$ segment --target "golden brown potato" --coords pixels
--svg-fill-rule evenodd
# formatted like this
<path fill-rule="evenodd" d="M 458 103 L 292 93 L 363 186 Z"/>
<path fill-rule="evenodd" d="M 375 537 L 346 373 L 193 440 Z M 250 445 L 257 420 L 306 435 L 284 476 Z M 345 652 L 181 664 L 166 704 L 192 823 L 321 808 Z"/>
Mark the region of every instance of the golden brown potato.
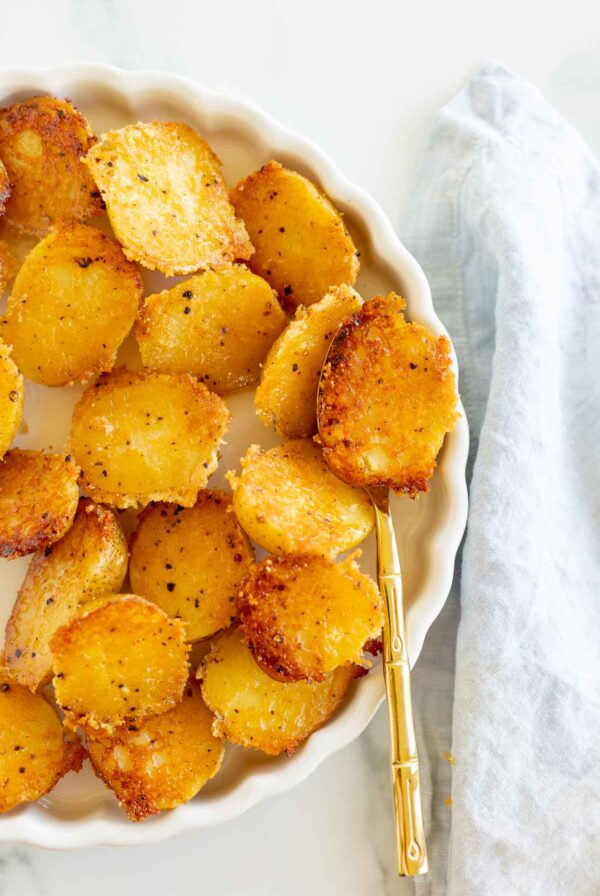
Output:
<path fill-rule="evenodd" d="M 152 270 L 157 269 L 168 275 L 187 274 L 236 260 L 248 259 L 253 250 L 243 223 L 236 219 L 224 182 L 221 163 L 204 139 L 183 123 L 154 121 L 129 125 L 103 134 L 84 160 L 100 189 L 113 229 L 127 256 Z"/>
<path fill-rule="evenodd" d="M 191 507 L 218 463 L 218 450 L 230 418 L 229 412 L 220 398 L 186 373 L 177 375 L 135 372 L 120 367 L 111 373 L 101 375 L 95 384 L 88 387 L 74 409 L 69 448 L 82 468 L 83 488 L 96 500 L 122 508 L 148 504 L 154 500 L 172 501 Z"/>
<path fill-rule="evenodd" d="M 137 267 L 126 259 L 118 243 L 90 225 L 75 224 L 52 233 L 38 244 L 27 256 L 16 277 L 8 303 L 4 337 L 13 347 L 14 360 L 26 377 L 35 382 L 51 386 L 64 385 L 75 380 L 85 380 L 102 371 L 110 370 L 115 362 L 117 350 L 131 328 L 138 313 L 143 292 L 143 281 Z"/>
<path fill-rule="evenodd" d="M 0 238 L 0 295 L 5 291 L 9 289 L 17 273 L 19 267 L 19 263 L 8 242 Z"/>
<path fill-rule="evenodd" d="M 81 160 L 95 139 L 86 120 L 69 102 L 46 96 L 39 96 L 0 110 L 0 156 L 6 168 L 11 186 L 11 194 L 6 206 L 6 219 L 21 230 L 38 235 L 44 235 L 54 223 L 82 221 L 98 213 L 104 208 L 100 195 L 90 175 Z"/>
<path fill-rule="evenodd" d="M 337 667 L 363 661 L 363 646 L 367 640 L 377 636 L 383 624 L 382 604 L 378 589 L 372 579 L 361 573 L 352 557 L 337 564 L 320 557 L 304 554 L 295 554 L 266 559 L 253 570 L 245 581 L 238 597 L 238 609 L 241 631 L 256 661 L 268 675 L 282 681 L 323 681 Z"/>
<path fill-rule="evenodd" d="M 446 336 L 436 337 L 424 326 L 404 321 L 404 299 L 392 293 L 385 297 L 377 297 L 365 303 L 339 331 L 334 339 L 321 380 L 318 407 L 319 437 L 326 461 L 336 475 L 354 485 L 370 486 L 383 485 L 412 497 L 427 490 L 445 434 L 453 429 L 458 415 L 455 379 L 451 369 L 450 344 Z"/>
<path fill-rule="evenodd" d="M 204 272 L 170 289 L 145 298 L 141 316 L 136 325 L 136 336 L 144 366 L 153 370 L 173 373 L 188 372 L 195 375 L 217 393 L 222 394 L 258 382 L 261 365 L 270 347 L 286 325 L 286 317 L 271 287 L 241 264 Z"/>
<path fill-rule="evenodd" d="M 123 583 L 127 570 L 128 555 L 125 537 L 112 510 L 94 505 L 88 498 L 80 501 L 73 525 L 61 540 L 33 557 L 7 624 L 5 646 L 7 663 L 12 677 L 33 691 L 50 679 L 52 663 L 50 641 L 57 629 L 71 620 L 81 605 L 109 592 L 117 592 Z"/>
<path fill-rule="evenodd" d="M 197 674 L 202 680 L 202 694 L 207 705 L 215 714 L 213 733 L 234 743 L 260 750 L 270 755 L 293 754 L 300 743 L 325 723 L 341 703 L 357 671 L 350 665 L 337 668 L 324 682 L 314 683 L 303 681 L 288 683 L 276 681 L 261 670 L 253 658 L 238 629 L 231 629 L 217 636 L 212 643 L 211 650 Z"/>
<path fill-rule="evenodd" d="M 0 458 L 2 458 L 10 446 L 17 432 L 22 421 L 25 395 L 23 378 L 10 356 L 10 349 L 0 342 Z"/>
<path fill-rule="evenodd" d="M 34 451 L 11 449 L 0 463 L 0 557 L 11 559 L 41 550 L 61 538 L 71 525 L 78 505 L 79 491 L 77 483 L 79 469 L 70 455 L 49 455 Z"/>
<path fill-rule="evenodd" d="M 83 759 L 83 749 L 76 738 L 65 738 L 62 725 L 56 713 L 43 697 L 32 693 L 0 672 L 0 813 L 6 812 L 20 804 L 36 800 L 52 789 L 59 779 L 71 770 L 80 771 Z"/>
<path fill-rule="evenodd" d="M 285 305 L 292 308 L 301 304 L 309 305 L 322 299 L 332 286 L 355 283 L 359 267 L 357 251 L 340 215 L 328 198 L 308 180 L 299 174 L 283 167 L 278 162 L 272 161 L 238 183 L 231 192 L 231 200 L 237 214 L 244 222 L 256 251 L 249 262 L 250 267 L 272 285 Z"/>
<path fill-rule="evenodd" d="M 10 183 L 7 171 L 1 159 L 0 160 L 0 216 L 4 215 L 6 208 L 6 203 L 10 195 L 11 189 Z"/>
<path fill-rule="evenodd" d="M 342 321 L 361 307 L 361 297 L 348 285 L 341 285 L 332 289 L 323 299 L 307 308 L 300 306 L 294 319 L 275 342 L 268 354 L 263 369 L 260 383 L 255 394 L 255 403 L 258 416 L 265 425 L 273 427 L 278 433 L 287 438 L 301 438 L 313 435 L 317 430 L 316 410 L 318 382 L 331 340 Z"/>
<path fill-rule="evenodd" d="M 65 713 L 66 724 L 105 731 L 110 734 L 122 724 L 136 725 L 139 719 L 171 709 L 181 700 L 188 675 L 188 646 L 185 642 L 183 625 L 180 621 L 170 619 L 159 607 L 135 595 L 119 595 L 113 600 L 87 614 L 79 614 L 68 624 L 58 629 L 51 641 L 56 700 Z"/>
<path fill-rule="evenodd" d="M 167 712 L 147 718 L 137 725 L 122 726 L 112 737 L 100 734 L 88 735 L 87 743 L 89 755 L 95 772 L 115 794 L 131 820 L 137 821 L 187 802 L 216 774 L 222 762 L 224 751 L 223 744 L 211 731 L 213 716 L 203 702 L 198 684 L 191 679 L 186 686 L 182 701 Z"/>
<path fill-rule="evenodd" d="M 185 623 L 187 640 L 193 641 L 208 637 L 231 623 L 236 614 L 236 597 L 240 586 L 251 567 L 254 559 L 252 547 L 231 510 L 231 499 L 223 490 L 201 491 L 195 506 L 185 509 L 178 505 L 159 503 L 145 509 L 138 518 L 138 527 L 131 540 L 130 580 L 134 592 L 159 605 L 169 616 L 181 619 Z"/>
<path fill-rule="evenodd" d="M 310 439 L 285 442 L 267 451 L 252 445 L 241 462 L 242 469 L 238 478 L 233 472 L 226 474 L 234 492 L 233 505 L 235 513 L 243 528 L 257 544 L 274 554 L 301 552 L 333 557 L 355 546 L 367 536 L 373 527 L 374 521 L 370 500 L 364 491 L 355 489 L 342 482 L 329 470 L 320 450 Z"/>

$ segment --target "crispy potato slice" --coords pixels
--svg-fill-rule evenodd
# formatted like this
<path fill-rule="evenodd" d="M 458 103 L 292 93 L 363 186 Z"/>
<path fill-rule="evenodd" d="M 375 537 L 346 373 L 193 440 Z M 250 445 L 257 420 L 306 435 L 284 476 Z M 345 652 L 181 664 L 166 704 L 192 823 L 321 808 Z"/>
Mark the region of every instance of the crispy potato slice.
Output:
<path fill-rule="evenodd" d="M 82 499 L 79 504 L 73 525 L 61 540 L 33 557 L 7 624 L 5 646 L 7 662 L 12 678 L 33 690 L 50 680 L 52 663 L 50 641 L 57 629 L 71 620 L 81 605 L 109 592 L 118 592 L 127 572 L 128 553 L 125 537 L 113 512 L 107 508 L 95 505 L 88 499 Z"/>
<path fill-rule="evenodd" d="M 297 311 L 295 317 L 274 344 L 268 354 L 262 372 L 261 380 L 255 394 L 255 403 L 258 416 L 265 425 L 273 427 L 278 433 L 287 438 L 301 438 L 313 435 L 317 431 L 316 408 L 319 376 L 335 332 L 343 320 L 359 309 L 362 301 L 359 295 L 350 286 L 342 285 L 332 289 L 323 299 L 307 308 L 302 306 Z"/>
<path fill-rule="evenodd" d="M 20 804 L 36 800 L 52 789 L 59 779 L 71 770 L 77 771 L 81 768 L 84 753 L 78 738 L 65 738 L 62 724 L 54 710 L 42 696 L 35 694 L 11 680 L 0 670 L 0 813 L 6 812 Z"/>
<path fill-rule="evenodd" d="M 286 317 L 271 287 L 242 264 L 216 270 L 204 272 L 170 289 L 145 299 L 141 315 L 136 325 L 136 336 L 144 366 L 153 370 L 173 373 L 188 372 L 197 376 L 210 388 L 221 394 L 258 382 L 261 365 L 269 349 L 286 325 Z"/>
<path fill-rule="evenodd" d="M 10 195 L 11 189 L 8 173 L 1 159 L 0 160 L 0 216 L 4 215 L 6 208 L 6 203 Z"/>
<path fill-rule="evenodd" d="M 272 285 L 285 305 L 292 308 L 301 304 L 309 305 L 320 300 L 332 286 L 355 283 L 359 267 L 357 251 L 340 215 L 328 198 L 303 176 L 282 166 L 277 162 L 271 161 L 238 183 L 231 192 L 231 200 L 236 212 L 245 223 L 255 250 L 248 266 Z"/>
<path fill-rule="evenodd" d="M 215 714 L 213 733 L 234 743 L 253 748 L 274 756 L 285 752 L 291 756 L 300 743 L 326 722 L 342 701 L 352 680 L 356 677 L 356 670 L 351 665 L 337 668 L 324 682 L 314 683 L 303 681 L 287 683 L 274 680 L 257 665 L 238 628 L 234 628 L 220 634 L 212 642 L 211 649 L 197 673 L 202 681 L 202 694 L 207 705 Z"/>
<path fill-rule="evenodd" d="M 213 716 L 204 703 L 197 682 L 189 680 L 181 702 L 167 712 L 146 718 L 138 725 L 124 726 L 116 731 L 112 737 L 91 733 L 87 738 L 88 751 L 95 772 L 115 794 L 131 820 L 138 821 L 185 803 L 198 793 L 220 768 L 224 753 L 223 743 L 211 733 Z"/>
<path fill-rule="evenodd" d="M 303 552 L 333 557 L 355 546 L 369 534 L 374 524 L 373 510 L 367 494 L 340 481 L 329 469 L 319 448 L 309 439 L 285 442 L 265 452 L 253 444 L 241 462 L 242 469 L 239 477 L 232 472 L 226 474 L 234 492 L 233 509 L 243 528 L 255 542 L 273 554 Z"/>
<path fill-rule="evenodd" d="M 138 719 L 169 710 L 181 700 L 188 675 L 188 646 L 185 642 L 183 625 L 180 621 L 171 619 L 157 606 L 135 595 L 122 595 L 87 614 L 79 614 L 68 624 L 58 629 L 51 641 L 56 699 L 70 726 L 82 725 L 86 728 L 104 730 L 110 734 L 122 724 L 136 725 Z"/>
<path fill-rule="evenodd" d="M 318 408 L 319 438 L 327 463 L 338 476 L 350 484 L 366 486 L 382 485 L 413 497 L 427 490 L 445 434 L 453 429 L 457 418 L 457 395 L 454 375 L 451 369 L 450 344 L 446 336 L 436 337 L 424 326 L 406 321 L 403 313 L 405 301 L 391 292 L 387 297 L 377 297 L 365 303 L 339 331 L 334 339 L 320 384 Z"/>
<path fill-rule="evenodd" d="M 11 559 L 41 550 L 61 538 L 72 524 L 78 504 L 79 490 L 77 482 L 79 470 L 71 456 L 43 454 L 37 451 L 15 449 L 8 451 L 0 465 L 0 556 Z"/>
<path fill-rule="evenodd" d="M 134 592 L 159 605 L 169 616 L 181 619 L 185 623 L 187 640 L 193 641 L 208 637 L 231 623 L 236 614 L 236 598 L 241 584 L 253 564 L 254 554 L 249 541 L 231 510 L 231 497 L 221 489 L 201 491 L 195 506 L 185 509 L 178 505 L 159 503 L 145 509 L 138 518 L 138 527 L 131 540 L 130 581 Z"/>
<path fill-rule="evenodd" d="M 267 559 L 255 567 L 244 583 L 238 597 L 238 609 L 241 631 L 256 661 L 268 675 L 282 681 L 323 681 L 337 667 L 362 661 L 364 642 L 379 635 L 383 622 L 382 603 L 378 589 L 372 579 L 361 573 L 352 557 L 337 564 L 320 557 L 304 554 L 295 554 Z"/>
<path fill-rule="evenodd" d="M 25 392 L 23 378 L 11 357 L 9 348 L 0 342 L 0 458 L 2 458 L 10 446 L 19 428 L 23 417 L 24 401 Z"/>
<path fill-rule="evenodd" d="M 108 374 L 103 374 L 94 385 L 89 386 L 74 409 L 69 447 L 82 468 L 83 487 L 94 499 L 122 508 L 145 505 L 154 500 L 172 501 L 191 507 L 218 463 L 218 449 L 230 418 L 229 412 L 220 398 L 187 374 L 142 373 L 119 368 Z"/>
<path fill-rule="evenodd" d="M 154 121 L 129 125 L 103 134 L 84 160 L 95 180 L 105 201 L 112 226 L 128 257 L 152 270 L 157 269 L 168 275 L 187 274 L 236 260 L 248 260 L 253 250 L 243 223 L 237 220 L 224 183 L 221 163 L 206 141 L 184 123 Z"/>
<path fill-rule="evenodd" d="M 0 156 L 6 168 L 11 186 L 11 194 L 6 206 L 6 219 L 23 231 L 42 236 L 56 223 L 82 221 L 101 212 L 103 205 L 99 192 L 81 159 L 95 140 L 86 120 L 69 102 L 46 96 L 38 96 L 0 110 Z"/>
<path fill-rule="evenodd" d="M 19 262 L 7 241 L 0 239 L 0 295 L 4 292 L 9 289 L 17 273 L 19 266 Z"/>
<path fill-rule="evenodd" d="M 90 225 L 75 224 L 52 233 L 39 243 L 27 256 L 16 277 L 8 303 L 5 339 L 12 344 L 15 363 L 30 380 L 50 386 L 64 385 L 75 380 L 85 380 L 100 372 L 110 370 L 115 362 L 117 350 L 131 328 L 138 313 L 143 292 L 143 280 L 137 267 L 126 259 L 118 243 Z"/>

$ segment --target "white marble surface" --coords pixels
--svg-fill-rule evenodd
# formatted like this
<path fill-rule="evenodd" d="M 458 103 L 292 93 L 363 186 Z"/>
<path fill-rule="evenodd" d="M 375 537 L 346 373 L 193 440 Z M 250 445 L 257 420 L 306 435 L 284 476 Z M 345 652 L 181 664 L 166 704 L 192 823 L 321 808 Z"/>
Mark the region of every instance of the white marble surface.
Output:
<path fill-rule="evenodd" d="M 495 58 L 517 68 L 536 83 L 587 138 L 593 148 L 600 151 L 600 17 L 592 2 L 573 0 L 566 7 L 533 0 L 507 0 L 493 7 L 478 0 L 409 4 L 396 0 L 302 0 L 245 0 L 211 5 L 195 0 L 31 0 L 1 0 L 0 66 L 54 65 L 68 61 L 103 61 L 130 68 L 164 68 L 257 102 L 283 122 L 314 139 L 334 157 L 347 175 L 375 195 L 398 226 L 404 198 L 433 115 L 478 63 Z M 206 891 L 215 896 L 343 896 L 411 893 L 411 885 L 395 879 L 387 766 L 386 721 L 381 710 L 361 739 L 325 763 L 315 775 L 295 791 L 272 800 L 225 827 L 181 837 L 149 848 L 85 850 L 68 854 L 0 846 L 0 896 L 26 896 L 115 893 L 178 896 Z"/>

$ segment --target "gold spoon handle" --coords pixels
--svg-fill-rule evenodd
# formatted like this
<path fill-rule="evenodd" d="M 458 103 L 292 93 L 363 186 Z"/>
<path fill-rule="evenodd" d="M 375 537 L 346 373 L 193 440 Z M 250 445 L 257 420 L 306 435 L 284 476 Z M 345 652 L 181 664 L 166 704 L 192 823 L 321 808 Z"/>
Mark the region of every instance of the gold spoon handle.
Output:
<path fill-rule="evenodd" d="M 406 642 L 402 593 L 402 581 L 396 540 L 391 514 L 381 509 L 374 500 L 377 534 L 378 580 L 385 607 L 384 638 L 384 670 L 388 704 L 391 744 L 391 758 L 398 859 L 398 873 L 403 876 L 414 876 L 427 872 L 428 863 L 421 804 L 419 767 L 412 709 L 409 662 Z"/>

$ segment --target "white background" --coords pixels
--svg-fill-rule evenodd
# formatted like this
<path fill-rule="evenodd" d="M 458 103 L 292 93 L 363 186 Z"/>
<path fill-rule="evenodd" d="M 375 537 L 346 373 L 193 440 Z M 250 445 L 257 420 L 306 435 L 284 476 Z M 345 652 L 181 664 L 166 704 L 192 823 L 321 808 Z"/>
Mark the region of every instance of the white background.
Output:
<path fill-rule="evenodd" d="M 600 12 L 596 3 L 574 0 L 566 4 L 509 0 L 491 4 L 481 0 L 405 3 L 398 0 L 242 0 L 207 3 L 189 0 L 0 0 L 0 66 L 54 65 L 70 61 L 105 61 L 128 68 L 158 68 L 176 72 L 257 103 L 285 124 L 321 144 L 349 178 L 373 193 L 401 232 L 402 205 L 434 115 L 480 63 L 494 59 L 510 65 L 535 82 L 564 115 L 581 131 L 596 151 L 600 150 Z M 0 896 L 134 894 L 173 896 L 202 893 L 218 896 L 357 896 L 411 892 L 409 886 L 398 883 L 393 873 L 392 828 L 387 782 L 385 717 L 381 711 L 361 739 L 325 763 L 310 780 L 293 792 L 272 800 L 225 827 L 146 848 L 85 850 L 71 855 L 0 846 Z"/>

